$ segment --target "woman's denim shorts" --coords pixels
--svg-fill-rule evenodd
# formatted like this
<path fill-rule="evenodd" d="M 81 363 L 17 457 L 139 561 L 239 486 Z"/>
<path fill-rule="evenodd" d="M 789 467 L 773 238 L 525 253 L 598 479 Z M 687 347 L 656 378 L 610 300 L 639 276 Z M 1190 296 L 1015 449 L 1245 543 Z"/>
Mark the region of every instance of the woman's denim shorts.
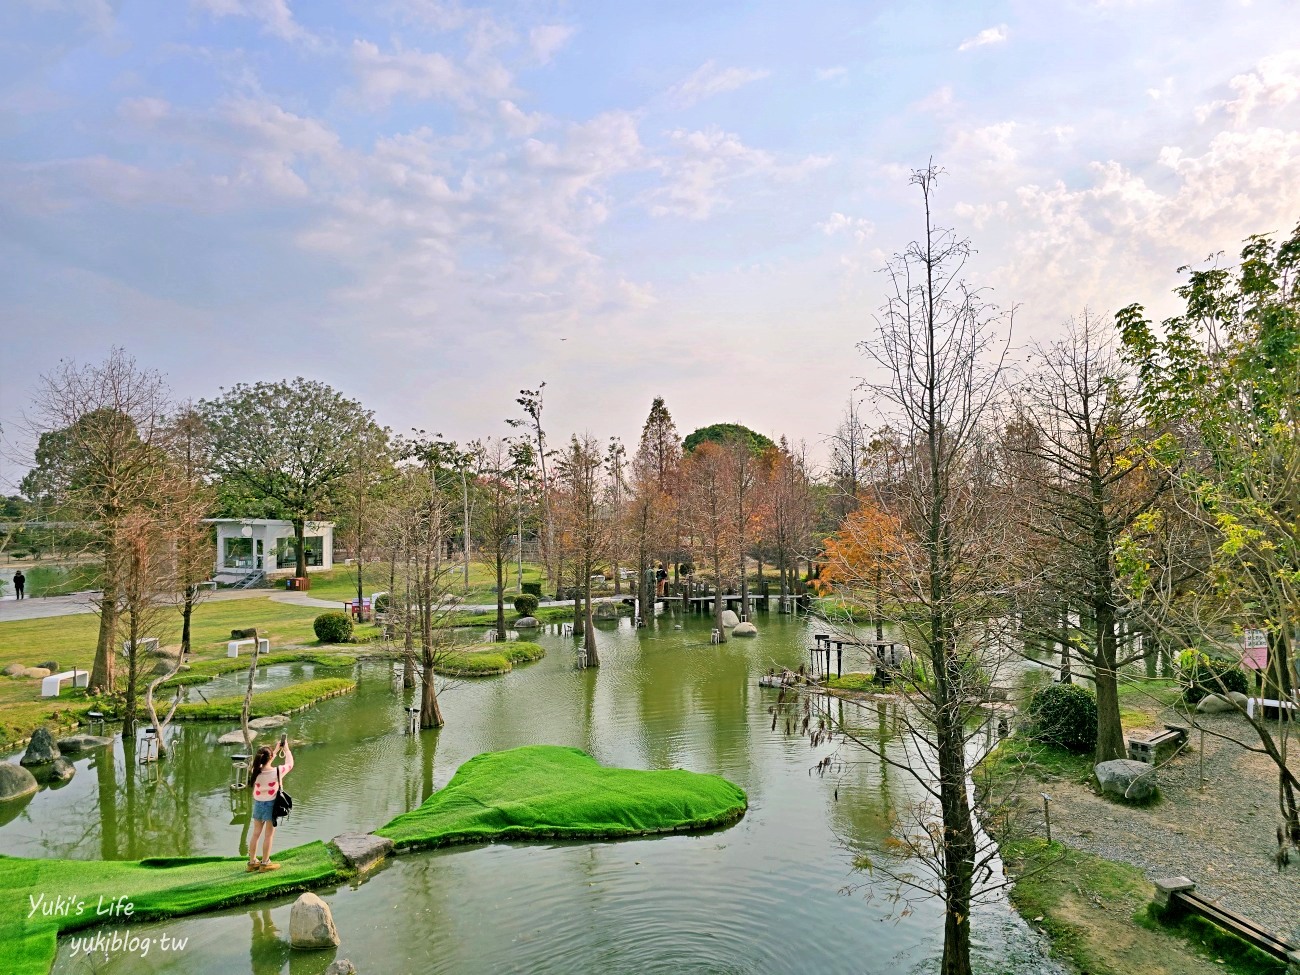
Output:
<path fill-rule="evenodd" d="M 266 800 L 253 800 L 252 819 L 257 820 L 271 822 L 273 819 L 274 799 Z"/>

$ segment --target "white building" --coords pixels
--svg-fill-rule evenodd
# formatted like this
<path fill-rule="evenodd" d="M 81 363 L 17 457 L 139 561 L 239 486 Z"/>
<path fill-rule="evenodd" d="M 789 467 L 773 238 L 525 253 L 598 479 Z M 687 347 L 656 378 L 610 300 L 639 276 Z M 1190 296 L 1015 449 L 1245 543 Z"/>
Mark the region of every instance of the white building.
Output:
<path fill-rule="evenodd" d="M 259 570 L 269 574 L 293 572 L 296 566 L 294 524 L 289 520 L 220 518 L 204 520 L 216 526 L 216 558 L 215 575 L 246 575 Z M 333 522 L 308 521 L 305 525 L 304 546 L 308 572 L 330 570 L 333 566 Z"/>

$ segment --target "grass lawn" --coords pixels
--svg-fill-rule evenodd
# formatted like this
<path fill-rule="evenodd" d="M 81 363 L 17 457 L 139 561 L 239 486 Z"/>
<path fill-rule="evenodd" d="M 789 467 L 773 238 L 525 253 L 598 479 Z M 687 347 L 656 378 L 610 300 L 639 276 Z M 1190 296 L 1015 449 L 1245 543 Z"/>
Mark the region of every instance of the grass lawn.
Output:
<path fill-rule="evenodd" d="M 193 667 L 198 671 L 223 672 L 223 668 L 242 669 L 248 665 L 245 657 L 231 660 L 225 656 L 231 629 L 255 627 L 276 647 L 319 647 L 311 623 L 323 609 L 272 602 L 268 597 L 199 603 L 192 622 Z M 89 669 L 93 662 L 99 619 L 94 613 L 39 619 L 0 622 L 0 667 L 12 661 L 31 666 L 52 659 L 63 669 Z M 22 741 L 41 725 L 69 726 L 86 707 L 85 694 L 65 687 L 59 698 L 41 698 L 39 680 L 0 677 L 0 745 Z M 181 623 L 179 613 L 167 613 L 165 630 L 156 634 L 164 646 L 179 645 Z M 359 626 L 358 636 L 367 637 L 377 632 L 372 626 Z M 284 658 L 273 655 L 268 662 Z"/>
<path fill-rule="evenodd" d="M 469 592 L 464 591 L 462 570 L 458 566 L 449 571 L 445 581 L 450 592 L 467 602 L 476 604 L 495 602 L 495 569 L 477 562 L 471 562 Z M 356 566 L 334 568 L 328 572 L 312 573 L 310 595 L 323 599 L 350 600 L 356 597 Z M 389 589 L 389 573 L 386 564 L 376 563 L 365 566 L 363 590 L 365 595 Z M 545 591 L 544 573 L 540 564 L 524 563 L 523 582 L 541 582 Z M 515 594 L 516 569 L 511 563 L 505 577 L 506 604 L 509 608 Z"/>
<path fill-rule="evenodd" d="M 401 815 L 375 833 L 390 838 L 399 848 L 424 848 L 471 842 L 549 838 L 611 838 L 719 826 L 739 820 L 748 806 L 744 791 L 721 777 L 680 770 L 647 771 L 605 768 L 580 749 L 536 745 L 480 755 L 462 765 L 447 785 L 414 811 Z"/>
<path fill-rule="evenodd" d="M 1139 869 L 1036 838 L 1005 845 L 1003 852 L 1010 873 L 1017 878 L 1010 897 L 1022 916 L 1044 930 L 1052 941 L 1053 953 L 1068 960 L 1082 972 L 1106 972 L 1115 975 L 1186 975 L 1190 972 L 1224 971 L 1238 975 L 1281 975 L 1286 967 L 1232 936 L 1197 919 L 1166 927 L 1149 910 L 1154 888 Z"/>
<path fill-rule="evenodd" d="M 481 649 L 468 649 L 447 654 L 434 668 L 437 673 L 452 677 L 483 676 L 507 673 L 512 669 L 514 664 L 540 660 L 545 654 L 544 648 L 534 643 L 519 641 L 506 643 L 487 644 Z"/>

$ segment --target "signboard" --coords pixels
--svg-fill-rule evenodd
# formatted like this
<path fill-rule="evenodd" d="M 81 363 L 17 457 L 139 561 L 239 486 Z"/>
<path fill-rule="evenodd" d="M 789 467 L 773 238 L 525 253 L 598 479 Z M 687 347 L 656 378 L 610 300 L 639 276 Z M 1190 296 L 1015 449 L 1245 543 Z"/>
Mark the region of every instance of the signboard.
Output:
<path fill-rule="evenodd" d="M 1266 670 L 1268 663 L 1268 644 L 1266 631 L 1258 629 L 1246 629 L 1243 634 L 1242 647 L 1243 652 L 1242 665 L 1245 669 L 1260 670 Z"/>

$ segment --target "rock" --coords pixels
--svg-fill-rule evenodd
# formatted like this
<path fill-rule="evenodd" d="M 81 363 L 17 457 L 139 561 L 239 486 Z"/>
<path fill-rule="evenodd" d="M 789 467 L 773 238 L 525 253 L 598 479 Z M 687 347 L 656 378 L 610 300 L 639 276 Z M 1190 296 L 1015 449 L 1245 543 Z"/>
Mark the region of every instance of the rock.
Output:
<path fill-rule="evenodd" d="M 288 724 L 290 719 L 287 715 L 273 715 L 268 717 L 257 718 L 249 721 L 249 729 L 259 731 L 278 728 Z"/>
<path fill-rule="evenodd" d="M 21 676 L 26 669 L 24 665 L 16 662 L 5 666 L 2 672 L 5 676 L 14 677 Z"/>
<path fill-rule="evenodd" d="M 21 798 L 35 793 L 39 787 L 37 780 L 28 769 L 10 762 L 0 763 L 0 801 L 7 801 Z"/>
<path fill-rule="evenodd" d="M 54 661 L 46 661 L 35 666 L 48 670 L 52 673 L 60 672 L 61 669 L 58 663 Z"/>
<path fill-rule="evenodd" d="M 606 602 L 596 604 L 593 608 L 593 618 L 599 620 L 616 620 L 621 616 L 617 604 Z"/>
<path fill-rule="evenodd" d="M 178 658 L 181 652 L 179 647 L 165 647 L 160 645 L 149 651 L 149 655 L 156 658 L 174 660 Z"/>
<path fill-rule="evenodd" d="M 33 767 L 34 777 L 43 784 L 54 785 L 65 783 L 75 775 L 75 766 L 65 758 L 60 757 L 51 762 Z"/>
<path fill-rule="evenodd" d="M 368 870 L 391 853 L 394 845 L 392 840 L 372 834 L 346 833 L 335 837 L 331 842 L 336 846 L 350 867 L 360 872 Z"/>
<path fill-rule="evenodd" d="M 52 672 L 46 668 L 36 667 L 28 667 L 23 670 L 21 676 L 32 679 L 41 679 L 50 676 Z"/>
<path fill-rule="evenodd" d="M 1234 691 L 1229 691 L 1227 697 L 1230 701 L 1244 709 L 1248 706 L 1249 699 L 1247 695 L 1243 693 Z"/>
<path fill-rule="evenodd" d="M 344 959 L 339 959 L 331 963 L 321 975 L 357 975 L 357 970 L 350 960 Z"/>
<path fill-rule="evenodd" d="M 243 731 L 238 729 L 222 735 L 217 739 L 217 744 L 222 745 L 244 745 Z"/>
<path fill-rule="evenodd" d="M 256 638 L 257 632 L 254 627 L 249 629 L 231 629 L 231 640 L 239 640 L 252 638 Z"/>
<path fill-rule="evenodd" d="M 1124 759 L 1101 762 L 1095 766 L 1095 774 L 1103 793 L 1132 801 L 1143 801 L 1155 795 L 1158 785 L 1158 778 L 1154 768 L 1142 762 Z"/>
<path fill-rule="evenodd" d="M 340 942 L 329 906 L 315 894 L 308 892 L 302 894 L 292 906 L 290 920 L 290 944 L 294 949 L 323 949 L 337 947 Z"/>
<path fill-rule="evenodd" d="M 751 637 L 756 636 L 758 632 L 756 626 L 748 621 L 744 621 L 736 624 L 732 631 L 732 635 L 736 637 Z"/>
<path fill-rule="evenodd" d="M 39 728 L 34 732 L 26 752 L 20 760 L 20 764 L 28 767 L 48 764 L 61 757 L 61 753 L 51 733 L 46 728 Z"/>
<path fill-rule="evenodd" d="M 722 625 L 725 627 L 734 627 L 740 622 L 739 618 L 735 612 L 729 609 L 725 609 L 722 613 L 721 618 Z"/>
<path fill-rule="evenodd" d="M 1210 694 L 1203 698 L 1196 706 L 1196 713 L 1211 714 L 1231 712 L 1236 710 L 1236 706 L 1228 699 L 1216 694 Z"/>
<path fill-rule="evenodd" d="M 517 629 L 525 629 L 538 627 L 540 623 L 536 618 L 529 616 L 524 616 L 515 621 L 514 626 Z"/>
<path fill-rule="evenodd" d="M 58 740 L 57 744 L 61 753 L 77 753 L 95 748 L 112 745 L 114 740 L 112 737 L 83 734 L 76 734 Z"/>
<path fill-rule="evenodd" d="M 164 660 L 158 660 L 151 669 L 152 676 L 164 676 L 172 673 L 175 664 Z"/>

